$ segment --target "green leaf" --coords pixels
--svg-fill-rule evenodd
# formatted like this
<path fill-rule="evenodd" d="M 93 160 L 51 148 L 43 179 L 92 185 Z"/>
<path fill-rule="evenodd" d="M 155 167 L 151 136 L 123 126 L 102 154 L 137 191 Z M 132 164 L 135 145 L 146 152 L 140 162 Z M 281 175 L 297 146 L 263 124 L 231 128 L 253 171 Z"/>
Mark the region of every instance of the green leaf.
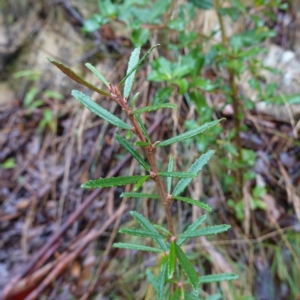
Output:
<path fill-rule="evenodd" d="M 161 249 L 156 248 L 152 247 L 145 246 L 138 244 L 120 243 L 114 243 L 113 246 L 115 248 L 129 249 L 133 250 L 144 251 L 155 252 L 159 253 L 164 251 Z"/>
<path fill-rule="evenodd" d="M 136 71 L 137 67 L 136 69 L 135 67 L 139 60 L 140 53 L 141 47 L 138 47 L 134 49 L 130 57 L 128 65 L 127 74 L 131 73 L 130 74 L 125 81 L 124 90 L 124 97 L 127 98 L 128 98 L 129 95 L 133 84 Z"/>
<path fill-rule="evenodd" d="M 130 130 L 131 128 L 130 126 L 120 119 L 112 114 L 111 113 L 100 106 L 89 97 L 79 91 L 73 90 L 71 94 L 75 99 L 82 103 L 85 107 L 98 116 L 102 118 L 111 124 L 124 129 Z"/>
<path fill-rule="evenodd" d="M 246 8 L 243 3 L 239 0 L 231 0 L 232 5 L 240 11 L 245 14 L 246 12 Z"/>
<path fill-rule="evenodd" d="M 223 273 L 219 274 L 207 275 L 199 277 L 200 284 L 201 283 L 211 283 L 215 282 L 226 281 L 235 280 L 239 278 L 236 274 L 226 273 Z"/>
<path fill-rule="evenodd" d="M 162 108 L 169 108 L 176 109 L 177 107 L 176 105 L 169 103 L 163 103 L 165 104 L 161 104 L 150 106 L 149 106 L 139 109 L 135 110 L 132 112 L 134 115 L 152 111 Z"/>
<path fill-rule="evenodd" d="M 157 239 L 164 239 L 164 236 L 163 236 L 158 233 L 137 229 L 127 228 L 123 228 L 119 230 L 119 233 L 121 233 L 136 236 L 152 238 Z"/>
<path fill-rule="evenodd" d="M 130 139 L 130 138 L 132 135 L 132 130 L 128 130 L 125 136 L 126 139 Z"/>
<path fill-rule="evenodd" d="M 206 210 L 210 212 L 213 210 L 206 204 L 197 200 L 192 199 L 184 197 L 176 196 L 175 196 L 171 198 L 182 201 L 196 206 Z"/>
<path fill-rule="evenodd" d="M 168 279 L 172 279 L 174 273 L 175 267 L 176 258 L 175 247 L 175 242 L 171 242 L 170 247 L 170 249 L 168 257 Z"/>
<path fill-rule="evenodd" d="M 162 87 L 164 88 L 159 88 L 156 92 L 153 99 L 153 104 L 155 105 L 157 104 L 166 102 L 170 97 L 174 89 L 173 87 Z"/>
<path fill-rule="evenodd" d="M 137 160 L 139 164 L 145 168 L 148 172 L 150 169 L 150 167 L 144 160 L 141 156 L 132 146 L 127 140 L 118 135 L 116 135 L 116 138 L 119 143 Z"/>
<path fill-rule="evenodd" d="M 204 236 L 221 233 L 222 232 L 224 232 L 231 228 L 231 226 L 226 224 L 221 225 L 210 226 L 191 232 L 186 232 L 182 234 L 181 234 L 178 236 L 184 238 L 188 238 Z"/>
<path fill-rule="evenodd" d="M 171 155 L 169 159 L 168 170 L 168 172 L 172 172 L 173 171 L 174 163 L 174 156 Z M 170 193 L 172 184 L 172 177 L 168 177 L 167 180 L 167 189 L 168 193 Z"/>
<path fill-rule="evenodd" d="M 202 223 L 206 220 L 207 216 L 206 214 L 205 214 L 201 216 L 195 221 L 186 229 L 184 233 L 187 233 L 192 232 L 198 228 L 198 227 L 202 225 Z M 188 239 L 180 237 L 177 241 L 176 243 L 179 247 L 180 246 Z"/>
<path fill-rule="evenodd" d="M 170 139 L 160 142 L 157 145 L 156 143 L 156 147 L 161 147 L 170 145 L 174 143 L 176 143 L 195 136 L 214 126 L 224 119 L 219 119 L 221 120 L 217 120 L 210 122 L 206 123 L 203 125 L 197 128 L 186 132 L 180 135 L 174 137 Z"/>
<path fill-rule="evenodd" d="M 126 74 L 126 75 L 121 81 L 119 84 L 119 87 L 123 84 L 130 75 L 140 66 L 149 55 L 153 49 L 159 46 L 159 44 L 157 44 L 150 48 L 147 52 L 138 62 L 131 70 L 130 72 Z"/>
<path fill-rule="evenodd" d="M 199 157 L 191 166 L 188 171 L 188 172 L 197 174 L 201 171 L 203 167 L 209 160 L 214 153 L 216 151 L 210 150 L 209 151 Z M 172 194 L 174 196 L 178 196 L 181 192 L 185 191 L 184 190 L 192 180 L 192 179 L 185 178 L 187 179 L 182 178 L 177 184 Z"/>
<path fill-rule="evenodd" d="M 107 23 L 108 20 L 105 18 L 104 18 L 98 14 L 94 14 L 87 20 L 85 20 L 82 27 L 82 31 L 85 33 L 90 33 L 95 31 L 99 29 L 103 24 Z"/>
<path fill-rule="evenodd" d="M 159 1 L 155 2 L 152 8 L 149 12 L 150 13 L 149 20 L 151 22 L 153 21 L 164 13 L 165 13 L 168 7 L 171 3 L 173 1 L 169 0 L 164 0 L 166 1 Z"/>
<path fill-rule="evenodd" d="M 49 61 L 57 67 L 64 73 L 69 77 L 80 84 L 87 87 L 96 92 L 103 95 L 111 97 L 109 93 L 104 91 L 89 83 L 82 78 L 69 68 L 60 62 L 56 61 L 51 58 L 47 58 Z"/>
<path fill-rule="evenodd" d="M 209 92 L 215 90 L 217 86 L 214 84 L 212 84 L 210 80 L 203 78 L 198 78 L 194 80 L 193 79 L 192 85 L 202 90 Z"/>
<path fill-rule="evenodd" d="M 205 300 L 218 300 L 222 299 L 222 295 L 219 293 L 217 294 L 215 294 L 210 296 Z"/>
<path fill-rule="evenodd" d="M 144 125 L 141 119 L 137 114 L 135 117 L 135 118 L 137 121 L 142 130 L 143 133 L 149 143 L 151 143 L 150 137 L 147 131 L 147 130 Z"/>
<path fill-rule="evenodd" d="M 171 236 L 171 233 L 164 227 L 157 224 L 154 224 L 153 226 L 160 231 L 166 236 L 168 237 Z"/>
<path fill-rule="evenodd" d="M 16 166 L 16 162 L 15 158 L 11 158 L 13 157 L 6 159 L 1 165 L 0 163 L 1 168 L 6 169 L 12 169 Z"/>
<path fill-rule="evenodd" d="M 137 191 L 142 185 L 142 184 L 150 178 L 150 175 L 145 175 L 147 176 L 142 176 L 142 178 L 138 181 L 134 187 L 134 191 Z"/>
<path fill-rule="evenodd" d="M 167 27 L 173 30 L 179 31 L 183 31 L 185 28 L 185 24 L 186 26 L 184 18 L 177 18 L 172 20 L 167 23 Z"/>
<path fill-rule="evenodd" d="M 158 286 L 157 295 L 157 299 L 160 300 L 164 300 L 165 298 L 164 290 L 165 286 L 165 282 L 167 270 L 167 263 L 165 263 L 160 271 L 160 273 L 157 280 L 157 288 Z"/>
<path fill-rule="evenodd" d="M 145 44 L 148 40 L 150 36 L 150 30 L 148 29 L 138 28 L 133 30 L 131 35 L 130 38 L 134 46 L 141 46 Z"/>
<path fill-rule="evenodd" d="M 131 101 L 130 102 L 130 108 L 132 109 L 136 101 L 137 100 L 140 93 L 138 91 L 133 97 Z"/>
<path fill-rule="evenodd" d="M 147 279 L 153 287 L 157 294 L 158 290 L 158 287 L 157 280 L 149 268 L 148 269 L 147 267 L 146 272 Z"/>
<path fill-rule="evenodd" d="M 198 291 L 199 289 L 199 278 L 197 273 L 193 266 L 185 254 L 180 247 L 176 244 L 175 245 L 175 252 L 179 262 L 183 270 L 186 275 L 189 282 L 192 286 L 195 291 Z"/>
<path fill-rule="evenodd" d="M 135 145 L 136 146 L 144 147 L 151 146 L 151 143 L 148 142 L 139 141 L 135 142 L 134 146 Z"/>
<path fill-rule="evenodd" d="M 175 79 L 171 81 L 171 83 L 177 85 L 179 89 L 178 93 L 181 95 L 182 95 L 187 92 L 187 91 L 189 87 L 189 83 L 185 78 L 181 78 L 179 79 Z"/>
<path fill-rule="evenodd" d="M 188 2 L 192 3 L 197 7 L 200 9 L 204 9 L 205 10 L 214 8 L 213 7 L 213 5 L 212 0 L 188 0 Z"/>
<path fill-rule="evenodd" d="M 101 15 L 105 16 L 106 17 L 112 18 L 116 16 L 118 11 L 118 6 L 110 0 L 98 0 L 98 6 L 101 13 Z"/>
<path fill-rule="evenodd" d="M 160 199 L 160 196 L 158 195 L 149 194 L 145 193 L 126 192 L 123 193 L 119 196 L 122 197 L 126 197 L 130 198 L 128 197 L 135 198 L 147 198 L 156 199 Z"/>
<path fill-rule="evenodd" d="M 131 212 L 132 217 L 138 221 L 143 228 L 148 231 L 154 233 L 158 233 L 154 226 L 144 217 L 140 214 L 135 211 L 131 211 L 130 214 Z M 161 239 L 155 239 L 156 243 L 159 245 L 162 250 L 167 251 L 168 249 L 168 248 L 165 242 Z"/>
<path fill-rule="evenodd" d="M 100 79 L 100 81 L 101 81 L 107 86 L 109 86 L 109 83 L 108 82 L 100 72 L 93 66 L 89 63 L 86 63 L 85 66 L 91 70 L 98 79 Z"/>
<path fill-rule="evenodd" d="M 189 172 L 160 172 L 157 174 L 163 177 L 167 177 L 184 178 L 192 178 L 192 179 L 196 177 L 197 175 L 197 174 Z"/>
<path fill-rule="evenodd" d="M 101 178 L 96 180 L 91 180 L 81 185 L 81 188 L 104 188 L 108 187 L 121 186 L 138 182 L 140 179 L 144 177 L 145 176 L 139 175 L 136 175 L 132 176 L 125 176 L 105 178 Z"/>

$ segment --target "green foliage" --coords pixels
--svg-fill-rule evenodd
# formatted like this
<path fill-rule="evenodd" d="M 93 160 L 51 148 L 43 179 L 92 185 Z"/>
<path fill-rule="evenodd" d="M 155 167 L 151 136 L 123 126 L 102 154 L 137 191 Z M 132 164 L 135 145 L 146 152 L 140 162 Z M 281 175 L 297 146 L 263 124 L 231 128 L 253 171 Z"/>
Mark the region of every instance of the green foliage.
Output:
<path fill-rule="evenodd" d="M 164 251 L 161 249 L 145 246 L 138 244 L 119 243 L 114 243 L 113 246 L 114 248 L 118 248 L 134 250 L 142 251 L 153 252 L 159 253 Z"/>
<path fill-rule="evenodd" d="M 105 120 L 111 124 L 124 129 L 131 129 L 131 127 L 120 119 L 103 108 L 96 103 L 90 98 L 84 94 L 78 91 L 74 90 L 71 93 L 74 98 L 80 102 L 88 109 L 92 112 Z"/>
<path fill-rule="evenodd" d="M 177 142 L 185 140 L 200 134 L 201 133 L 214 126 L 224 119 L 222 119 L 220 120 L 212 121 L 192 130 L 186 132 L 182 134 L 169 139 L 158 143 L 156 145 L 157 147 L 161 147 L 170 145 Z"/>
<path fill-rule="evenodd" d="M 137 96 L 132 100 L 131 107 L 129 107 L 126 100 L 129 96 L 137 69 L 156 46 L 154 46 L 139 60 L 141 48 L 136 48 L 131 55 L 126 76 L 121 81 L 117 87 L 109 83 L 91 64 L 86 65 L 108 89 L 108 92 L 99 90 L 82 79 L 71 70 L 60 63 L 50 60 L 55 65 L 70 77 L 81 84 L 90 88 L 118 103 L 126 113 L 130 125 L 109 112 L 96 103 L 86 95 L 78 91 L 72 91 L 72 95 L 89 110 L 114 126 L 127 131 L 125 139 L 116 133 L 115 138 L 120 144 L 149 174 L 143 175 L 122 176 L 92 180 L 82 184 L 81 188 L 105 188 L 135 184 L 132 192 L 123 192 L 120 197 L 159 199 L 164 206 L 165 214 L 168 221 L 167 227 L 154 224 L 136 211 L 131 212 L 132 216 L 142 228 L 120 228 L 119 233 L 146 239 L 137 244 L 127 243 L 115 243 L 114 247 L 119 248 L 158 253 L 162 252 L 165 257 L 160 260 L 159 275 L 155 278 L 149 269 L 145 271 L 147 276 L 157 294 L 157 299 L 166 299 L 166 295 L 170 295 L 171 287 L 176 285 L 182 276 L 185 276 L 195 292 L 198 293 L 200 288 L 200 279 L 191 261 L 180 247 L 189 238 L 215 234 L 226 231 L 231 227 L 227 225 L 220 225 L 210 226 L 199 229 L 197 228 L 206 220 L 206 214 L 200 217 L 181 234 L 176 234 L 171 219 L 171 212 L 170 208 L 173 200 L 182 201 L 210 211 L 210 207 L 206 204 L 190 198 L 178 196 L 199 173 L 215 152 L 211 149 L 198 158 L 186 172 L 174 172 L 174 157 L 170 156 L 167 172 L 163 171 L 158 172 L 153 149 L 157 147 L 167 146 L 197 136 L 218 124 L 222 120 L 215 120 L 164 141 L 152 143 L 145 126 L 140 118 L 140 114 L 162 108 L 177 108 L 172 104 L 164 103 L 138 109 L 131 111 Z M 176 84 L 182 85 L 180 89 L 184 89 L 185 81 L 178 83 L 180 78 L 192 71 L 191 66 L 194 61 L 174 67 L 164 59 L 160 59 L 162 73 L 169 78 L 177 80 Z M 105 18 L 109 18 L 119 13 L 112 1 L 105 1 L 105 5 L 99 2 L 99 8 Z M 157 1 L 153 6 L 153 11 L 148 19 L 153 21 L 157 19 L 170 1 Z M 135 192 L 148 180 L 153 180 L 158 190 L 158 195 Z M 147 158 L 149 165 L 132 144 L 141 147 Z M 215 281 L 237 279 L 226 274 L 222 277 L 215 277 Z M 172 192 L 172 178 L 181 178 L 176 186 Z M 206 82 L 200 87 L 207 90 L 211 89 L 210 82 Z M 145 245 L 149 238 L 158 248 Z M 132 134 L 136 134 L 137 142 L 128 141 Z M 122 97 L 119 89 L 124 82 L 124 92 Z M 167 188 L 163 184 L 162 177 L 167 177 Z M 178 290 L 171 298 L 175 299 L 175 294 L 180 295 Z M 213 281 L 213 277 L 205 280 Z M 179 292 L 184 293 L 184 288 Z"/>
<path fill-rule="evenodd" d="M 137 65 L 139 61 L 139 57 L 141 49 L 140 47 L 136 48 L 135 48 L 131 55 L 128 65 L 127 73 L 127 77 L 125 81 L 124 90 L 124 97 L 127 98 L 128 98 L 129 95 L 134 81 L 135 74 L 137 69 L 136 65 Z"/>
<path fill-rule="evenodd" d="M 175 246 L 175 250 L 176 256 L 178 259 L 179 263 L 181 266 L 189 282 L 192 286 L 195 291 L 198 291 L 199 287 L 199 278 L 197 273 L 192 264 L 188 258 L 182 250 L 176 243 Z"/>
<path fill-rule="evenodd" d="M 137 160 L 139 164 L 143 167 L 148 171 L 150 170 L 150 167 L 144 160 L 137 151 L 133 148 L 131 144 L 127 142 L 127 140 L 122 138 L 121 136 L 117 135 L 116 134 L 116 138 L 119 143 Z"/>

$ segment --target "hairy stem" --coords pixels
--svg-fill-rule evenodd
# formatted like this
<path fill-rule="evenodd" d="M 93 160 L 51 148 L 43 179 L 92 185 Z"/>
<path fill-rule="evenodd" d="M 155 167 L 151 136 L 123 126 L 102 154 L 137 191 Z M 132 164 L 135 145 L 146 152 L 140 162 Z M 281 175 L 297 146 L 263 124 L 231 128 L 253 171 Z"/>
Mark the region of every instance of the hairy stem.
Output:
<path fill-rule="evenodd" d="M 168 229 L 173 237 L 175 234 L 174 228 L 170 208 L 171 202 L 168 198 L 161 178 L 158 174 L 158 169 L 156 164 L 155 159 L 154 147 L 152 145 L 145 148 L 145 153 L 148 159 L 150 165 L 154 174 L 153 179 L 155 182 L 160 196 L 163 204 L 168 226 Z M 131 122 L 133 127 L 133 131 L 139 139 L 141 141 L 146 142 L 146 138 L 143 133 L 143 132 L 131 111 L 131 110 L 128 106 L 126 99 L 122 97 L 122 95 L 118 87 L 110 85 L 110 89 L 111 95 L 114 99 L 125 111 L 128 117 Z"/>
<path fill-rule="evenodd" d="M 173 223 L 171 215 L 170 206 L 170 202 L 167 197 L 167 193 L 166 192 L 161 178 L 158 174 L 158 169 L 155 160 L 155 154 L 154 150 L 152 146 L 150 146 L 145 148 L 145 153 L 147 157 L 152 170 L 156 175 L 153 179 L 155 181 L 158 191 L 159 194 L 162 200 L 167 221 L 169 231 L 170 231 L 172 235 L 175 235 Z M 136 132 L 136 134 L 141 141 L 146 141 L 146 139 L 139 125 L 134 117 L 134 116 L 129 114 L 128 116 Z"/>
<path fill-rule="evenodd" d="M 234 114 L 235 139 L 235 144 L 238 154 L 237 159 L 236 170 L 236 174 L 238 186 L 238 197 L 240 197 L 242 192 L 243 184 L 242 160 L 242 149 L 240 135 L 241 130 L 240 109 L 241 106 L 238 95 L 238 89 L 235 81 L 235 77 L 234 70 L 228 67 L 229 79 L 229 83 L 231 90 L 231 94 L 233 106 Z M 222 43 L 224 47 L 228 48 L 228 40 L 225 27 L 223 18 L 219 11 L 220 7 L 221 8 L 219 0 L 214 0 L 214 6 L 217 13 L 219 23 L 222 37 Z"/>

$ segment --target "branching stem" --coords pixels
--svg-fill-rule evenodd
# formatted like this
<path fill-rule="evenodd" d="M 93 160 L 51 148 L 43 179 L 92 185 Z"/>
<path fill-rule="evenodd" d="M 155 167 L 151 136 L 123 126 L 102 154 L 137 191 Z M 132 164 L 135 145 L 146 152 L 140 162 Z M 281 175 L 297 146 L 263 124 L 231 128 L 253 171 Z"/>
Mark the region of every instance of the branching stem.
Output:
<path fill-rule="evenodd" d="M 171 202 L 168 198 L 161 178 L 158 174 L 158 170 L 155 159 L 155 152 L 152 145 L 147 147 L 143 147 L 144 150 L 152 170 L 152 173 L 157 175 L 152 177 L 152 178 L 156 184 L 158 192 L 161 198 L 163 205 L 165 213 L 168 226 L 168 229 L 173 237 L 175 234 L 174 227 L 171 214 L 170 208 Z M 110 90 L 113 91 L 113 95 L 111 94 L 115 99 L 116 102 L 120 104 L 125 111 L 133 127 L 132 132 L 138 137 L 141 142 L 147 142 L 147 140 L 143 133 L 143 132 L 131 111 L 132 110 L 128 107 L 126 99 L 123 98 L 120 91 L 118 87 L 110 85 Z"/>

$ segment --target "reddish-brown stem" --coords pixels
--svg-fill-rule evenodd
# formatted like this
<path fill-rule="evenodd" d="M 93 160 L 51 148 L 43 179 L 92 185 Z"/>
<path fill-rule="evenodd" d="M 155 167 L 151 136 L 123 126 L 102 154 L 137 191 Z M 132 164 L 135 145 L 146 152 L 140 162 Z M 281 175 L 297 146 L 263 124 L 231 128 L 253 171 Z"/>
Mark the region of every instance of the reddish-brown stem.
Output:
<path fill-rule="evenodd" d="M 167 197 L 167 194 L 160 176 L 158 174 L 158 169 L 156 164 L 155 159 L 154 151 L 152 145 L 144 148 L 148 160 L 152 170 L 151 170 L 155 176 L 152 176 L 152 178 L 156 184 L 157 188 L 163 204 L 168 226 L 168 228 L 172 235 L 176 235 L 175 234 L 170 208 L 170 202 Z M 130 108 L 128 107 L 126 99 L 122 95 L 118 87 L 114 86 L 111 83 L 109 87 L 111 95 L 114 99 L 125 111 L 133 127 L 132 132 L 138 137 L 140 141 L 144 142 L 148 141 L 144 135 L 143 132 L 133 114 Z"/>
<path fill-rule="evenodd" d="M 155 160 L 155 156 L 152 145 L 148 147 L 145 147 L 145 153 L 152 169 L 152 170 L 156 175 L 153 179 L 156 184 L 157 188 L 163 204 L 167 222 L 169 231 L 170 231 L 172 235 L 176 235 L 175 234 L 171 213 L 170 208 L 170 201 L 168 201 L 167 194 L 160 176 L 158 174 L 158 169 Z M 127 111 L 127 115 L 131 122 L 136 132 L 136 134 L 140 140 L 141 141 L 145 142 L 146 138 L 143 133 L 139 125 L 133 115 L 128 113 L 128 109 Z"/>

